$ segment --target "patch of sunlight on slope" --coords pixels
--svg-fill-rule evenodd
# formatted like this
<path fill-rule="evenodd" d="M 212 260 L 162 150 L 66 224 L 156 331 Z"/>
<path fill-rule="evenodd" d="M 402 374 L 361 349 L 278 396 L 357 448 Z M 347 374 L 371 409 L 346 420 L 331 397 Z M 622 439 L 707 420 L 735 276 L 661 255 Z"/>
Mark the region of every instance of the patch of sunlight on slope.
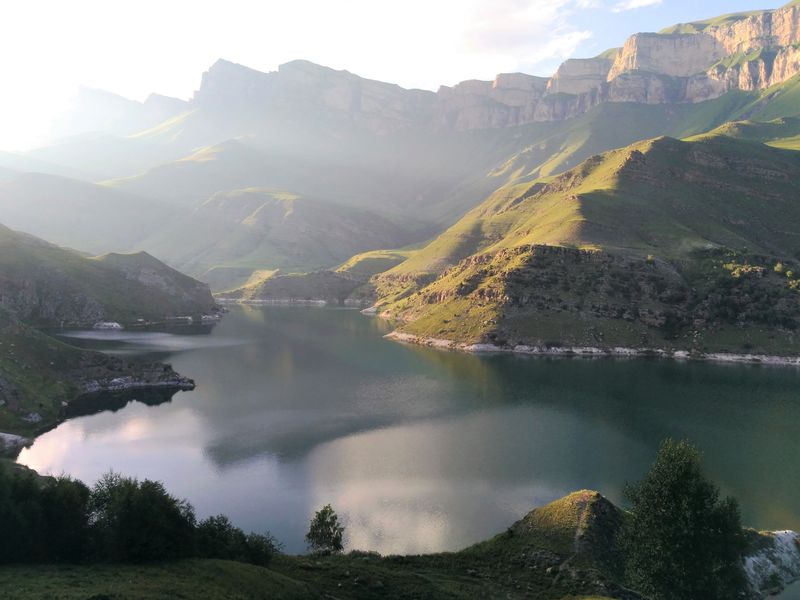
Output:
<path fill-rule="evenodd" d="M 166 134 L 170 134 L 165 139 L 165 141 L 172 141 L 181 131 L 183 126 L 198 109 L 193 109 L 175 116 L 155 126 L 127 137 L 134 139 L 145 139 L 162 137 Z"/>

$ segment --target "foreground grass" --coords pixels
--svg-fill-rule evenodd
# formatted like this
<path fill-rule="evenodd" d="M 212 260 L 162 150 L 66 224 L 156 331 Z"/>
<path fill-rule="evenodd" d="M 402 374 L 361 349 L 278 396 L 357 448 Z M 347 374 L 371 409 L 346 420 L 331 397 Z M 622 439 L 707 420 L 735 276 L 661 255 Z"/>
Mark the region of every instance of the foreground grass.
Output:
<path fill-rule="evenodd" d="M 294 581 L 272 570 L 234 562 L 213 560 L 190 560 L 156 566 L 106 565 L 80 566 L 13 566 L 0 568 L 0 588 L 3 598 L 10 600 L 46 599 L 61 600 L 73 599 L 116 600 L 203 598 L 208 600 L 269 599 L 319 598 L 302 582 Z"/>
<path fill-rule="evenodd" d="M 562 591 L 558 585 L 536 588 L 528 585 L 493 583 L 482 573 L 457 573 L 419 557 L 406 566 L 393 559 L 362 559 L 346 557 L 329 557 L 318 559 L 302 557 L 281 557 L 269 568 L 218 560 L 189 560 L 157 565 L 29 566 L 7 566 L 0 568 L 0 595 L 6 600 L 164 600 L 177 598 L 215 600 L 274 600 L 338 598 L 378 599 L 391 598 L 543 598 L 558 600 L 601 600 L 606 597 L 577 595 Z"/>

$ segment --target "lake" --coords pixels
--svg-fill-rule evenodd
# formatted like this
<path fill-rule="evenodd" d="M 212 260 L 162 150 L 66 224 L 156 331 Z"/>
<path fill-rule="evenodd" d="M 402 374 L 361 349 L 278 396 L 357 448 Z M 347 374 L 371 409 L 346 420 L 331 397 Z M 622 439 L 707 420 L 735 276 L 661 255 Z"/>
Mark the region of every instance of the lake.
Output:
<path fill-rule="evenodd" d="M 502 531 L 532 508 L 584 487 L 598 490 L 614 501 L 620 501 L 624 484 L 643 475 L 663 437 L 689 438 L 704 450 L 706 471 L 725 492 L 738 497 L 746 524 L 762 529 L 800 529 L 800 470 L 796 468 L 800 447 L 800 369 L 636 359 L 579 359 L 500 355 L 476 356 L 399 344 L 383 339 L 389 324 L 353 310 L 303 307 L 236 307 L 210 334 L 123 332 L 84 332 L 69 339 L 78 345 L 170 362 L 177 371 L 196 380 L 197 388 L 156 406 L 134 401 L 117 410 L 74 418 L 42 436 L 19 456 L 20 462 L 47 474 L 67 473 L 90 483 L 109 470 L 163 481 L 173 494 L 190 499 L 200 517 L 223 512 L 245 530 L 270 530 L 290 552 L 300 552 L 311 514 L 329 502 L 347 523 L 347 546 L 393 554 L 458 549 Z"/>

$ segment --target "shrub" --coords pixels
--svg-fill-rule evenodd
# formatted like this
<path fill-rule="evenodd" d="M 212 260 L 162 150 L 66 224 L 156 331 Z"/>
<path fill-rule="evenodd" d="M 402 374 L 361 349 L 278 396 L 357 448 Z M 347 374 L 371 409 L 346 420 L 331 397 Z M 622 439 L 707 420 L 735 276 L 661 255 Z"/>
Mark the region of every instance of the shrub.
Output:
<path fill-rule="evenodd" d="M 197 527 L 197 548 L 199 556 L 209 558 L 233 559 L 238 560 L 246 554 L 246 536 L 241 530 L 233 526 L 225 515 L 219 515 L 210 517 L 200 522 Z"/>

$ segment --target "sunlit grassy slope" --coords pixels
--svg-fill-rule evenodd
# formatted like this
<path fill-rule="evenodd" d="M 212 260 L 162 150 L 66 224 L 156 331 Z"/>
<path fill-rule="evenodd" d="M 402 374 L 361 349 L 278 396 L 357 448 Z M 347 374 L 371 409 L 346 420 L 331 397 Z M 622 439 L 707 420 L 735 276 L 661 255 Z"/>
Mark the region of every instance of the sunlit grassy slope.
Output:
<path fill-rule="evenodd" d="M 735 350 L 749 347 L 792 354 L 798 351 L 791 330 L 800 312 L 794 266 L 800 253 L 800 153 L 716 134 L 685 141 L 661 137 L 590 158 L 581 165 L 556 178 L 508 187 L 499 191 L 407 261 L 378 277 L 378 289 L 390 313 L 410 322 L 401 329 L 411 333 L 468 342 L 639 346 L 643 345 Z"/>

